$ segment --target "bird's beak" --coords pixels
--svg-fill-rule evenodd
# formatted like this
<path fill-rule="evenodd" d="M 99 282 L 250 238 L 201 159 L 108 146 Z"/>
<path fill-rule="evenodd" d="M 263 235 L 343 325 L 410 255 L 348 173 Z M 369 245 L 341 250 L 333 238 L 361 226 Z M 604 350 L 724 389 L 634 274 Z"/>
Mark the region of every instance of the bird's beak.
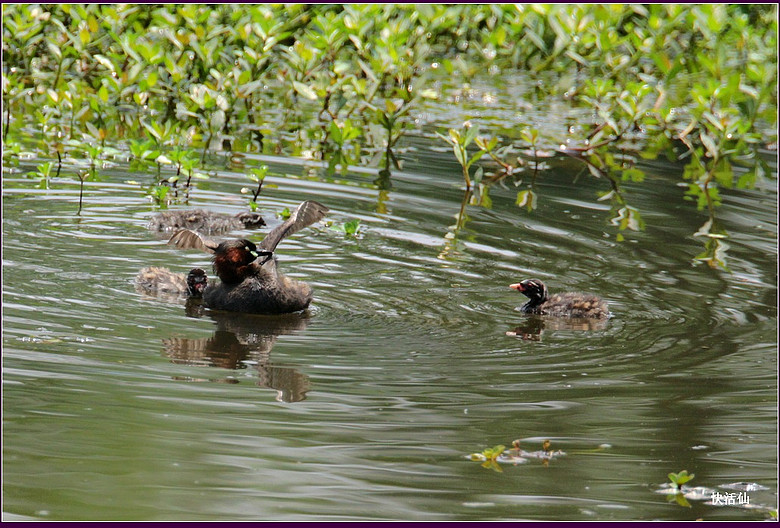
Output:
<path fill-rule="evenodd" d="M 522 284 L 521 283 L 517 283 L 515 284 L 511 284 L 509 287 L 512 289 L 514 289 L 520 292 L 524 292 L 524 288 Z"/>

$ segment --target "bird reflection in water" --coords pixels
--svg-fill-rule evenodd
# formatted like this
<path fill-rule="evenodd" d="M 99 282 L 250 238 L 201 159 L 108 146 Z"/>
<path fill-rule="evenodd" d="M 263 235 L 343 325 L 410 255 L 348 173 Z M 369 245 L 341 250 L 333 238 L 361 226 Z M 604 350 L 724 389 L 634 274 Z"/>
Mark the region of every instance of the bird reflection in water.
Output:
<path fill-rule="evenodd" d="M 506 335 L 520 338 L 524 340 L 541 341 L 544 330 L 555 331 L 589 331 L 602 330 L 606 328 L 608 323 L 608 319 L 576 318 L 569 318 L 538 316 L 534 315 L 526 318 L 521 325 L 512 330 L 506 332 Z"/>
<path fill-rule="evenodd" d="M 296 402 L 304 400 L 310 388 L 309 377 L 293 368 L 274 365 L 271 359 L 271 351 L 278 337 L 304 330 L 308 323 L 308 314 L 304 313 L 270 316 L 231 313 L 207 312 L 208 316 L 216 322 L 218 328 L 210 338 L 183 338 L 179 337 L 163 339 L 164 352 L 174 363 L 222 368 L 233 370 L 245 369 L 254 364 L 258 374 L 257 385 L 277 390 L 277 401 Z M 187 303 L 188 316 L 199 317 L 203 306 L 195 299 L 189 299 Z M 217 380 L 229 383 L 239 383 L 235 378 Z M 189 381 L 202 381 L 194 378 L 185 378 Z"/>

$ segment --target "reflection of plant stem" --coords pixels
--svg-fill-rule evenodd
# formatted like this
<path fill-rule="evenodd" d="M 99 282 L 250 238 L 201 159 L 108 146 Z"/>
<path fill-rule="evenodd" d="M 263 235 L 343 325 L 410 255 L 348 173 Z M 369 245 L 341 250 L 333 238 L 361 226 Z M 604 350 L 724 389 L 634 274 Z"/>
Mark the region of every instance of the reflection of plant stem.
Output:
<path fill-rule="evenodd" d="M 444 246 L 437 257 L 440 259 L 444 259 L 455 249 L 457 241 L 457 236 L 460 230 L 464 227 L 466 220 L 466 207 L 471 198 L 472 192 L 471 190 L 465 190 L 463 198 L 456 220 L 456 224 L 444 235 Z"/>
<path fill-rule="evenodd" d="M 79 207 L 76 215 L 80 215 L 82 209 L 83 197 L 83 193 L 84 183 L 87 177 L 88 173 L 86 172 L 78 171 L 77 175 L 80 181 Z"/>
<path fill-rule="evenodd" d="M 379 191 L 389 191 L 392 187 L 391 176 L 391 172 L 387 169 L 383 169 L 379 171 L 378 176 L 373 182 L 374 185 L 376 185 Z"/>
<path fill-rule="evenodd" d="M 465 214 L 466 206 L 471 198 L 472 194 L 472 190 L 468 187 L 465 192 L 457 218 L 457 220 L 454 231 L 456 233 L 464 226 L 466 217 Z"/>
<path fill-rule="evenodd" d="M 379 214 L 387 214 L 387 202 L 390 196 L 390 192 L 387 190 L 379 190 L 377 195 L 376 212 Z"/>
<path fill-rule="evenodd" d="M 207 149 L 211 142 L 212 136 L 210 133 L 209 135 L 206 141 L 205 141 L 201 157 L 201 165 L 204 165 Z"/>
<path fill-rule="evenodd" d="M 536 149 L 534 147 L 534 166 L 532 174 L 532 181 L 531 186 L 534 187 L 535 185 L 535 181 L 539 172 L 539 163 Z"/>
<path fill-rule="evenodd" d="M 5 142 L 6 140 L 10 125 L 10 100 L 8 100 L 5 105 L 6 107 L 6 121 L 5 128 L 3 136 L 3 141 Z"/>
<path fill-rule="evenodd" d="M 618 181 L 605 171 L 602 171 L 602 173 L 610 183 L 612 189 L 620 204 L 624 204 L 627 202 L 623 196 L 619 186 Z"/>
<path fill-rule="evenodd" d="M 707 172 L 707 177 L 703 184 L 703 188 L 704 194 L 707 204 L 710 220 L 714 221 L 715 212 L 714 209 L 714 204 L 710 195 L 709 190 L 709 184 L 711 183 L 713 176 L 713 171 L 711 170 Z"/>

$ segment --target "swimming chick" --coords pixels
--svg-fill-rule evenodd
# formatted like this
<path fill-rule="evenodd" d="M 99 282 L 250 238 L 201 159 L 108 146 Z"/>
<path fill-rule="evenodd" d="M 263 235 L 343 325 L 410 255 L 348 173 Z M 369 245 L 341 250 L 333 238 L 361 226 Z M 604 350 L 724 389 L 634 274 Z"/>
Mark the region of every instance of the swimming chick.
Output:
<path fill-rule="evenodd" d="M 556 294 L 549 296 L 546 285 L 538 279 L 527 279 L 519 283 L 510 285 L 510 287 L 524 294 L 529 300 L 521 309 L 523 313 L 546 315 L 559 317 L 590 318 L 604 319 L 609 317 L 610 313 L 606 302 L 597 296 L 571 292 Z"/>
<path fill-rule="evenodd" d="M 190 229 L 208 235 L 220 234 L 247 228 L 258 228 L 264 226 L 265 222 L 260 214 L 255 212 L 244 212 L 233 215 L 199 209 L 193 210 L 182 210 L 164 211 L 154 216 L 150 221 L 148 227 L 151 231 L 162 232 L 170 232 L 182 229 Z"/>
<path fill-rule="evenodd" d="M 135 279 L 136 290 L 148 294 L 161 294 L 184 295 L 197 298 L 201 296 L 208 283 L 207 277 L 205 271 L 199 268 L 194 268 L 187 275 L 171 272 L 168 268 L 154 267 L 145 267 L 139 271 Z"/>

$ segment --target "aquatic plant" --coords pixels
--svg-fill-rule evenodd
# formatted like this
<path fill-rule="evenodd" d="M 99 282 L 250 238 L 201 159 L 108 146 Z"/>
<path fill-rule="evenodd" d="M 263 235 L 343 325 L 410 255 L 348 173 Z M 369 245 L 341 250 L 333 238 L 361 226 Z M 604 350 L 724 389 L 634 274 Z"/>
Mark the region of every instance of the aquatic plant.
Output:
<path fill-rule="evenodd" d="M 331 226 L 332 229 L 342 232 L 347 237 L 357 238 L 360 231 L 360 219 L 354 219 L 340 224 L 336 223 Z"/>
<path fill-rule="evenodd" d="M 262 189 L 268 169 L 269 169 L 267 165 L 263 165 L 258 168 L 251 168 L 249 174 L 247 174 L 247 178 L 257 184 L 257 188 L 253 192 L 253 196 L 249 201 L 249 206 L 251 211 L 256 211 L 258 207 L 257 199 Z"/>
<path fill-rule="evenodd" d="M 449 129 L 448 135 L 437 133 L 438 136 L 451 145 L 455 156 L 462 169 L 462 174 L 467 190 L 471 190 L 472 186 L 472 178 L 470 174 L 470 168 L 476 162 L 485 154 L 485 150 L 480 149 L 476 153 L 469 155 L 467 148 L 476 139 L 479 132 L 479 127 L 473 125 L 470 121 L 463 123 L 461 129 Z M 482 171 L 479 169 L 474 175 L 474 179 L 478 181 L 481 180 Z"/>
<path fill-rule="evenodd" d="M 474 461 L 479 461 L 483 462 L 482 467 L 489 468 L 497 472 L 501 472 L 503 471 L 497 461 L 499 457 L 503 454 L 506 449 L 504 445 L 498 445 L 491 448 L 486 448 L 480 453 L 474 453 L 470 455 L 470 459 Z"/>
<path fill-rule="evenodd" d="M 641 160 L 662 156 L 687 164 L 682 175 L 689 199 L 708 215 L 696 235 L 706 241 L 697 261 L 725 269 L 728 232 L 715 218 L 724 193 L 734 188 L 752 188 L 773 173 L 758 149 L 776 143 L 777 53 L 776 5 L 672 4 L 339 5 L 269 4 L 255 5 L 9 4 L 3 6 L 3 158 L 12 163 L 21 142 L 45 161 L 84 155 L 91 148 L 104 148 L 91 163 L 110 155 L 107 147 L 131 154 L 131 167 L 142 172 L 155 168 L 154 182 L 142 182 L 160 203 L 183 187 L 185 199 L 199 168 L 209 164 L 217 151 L 275 153 L 323 160 L 330 174 L 360 163 L 382 168 L 374 185 L 387 191 L 391 173 L 402 166 L 405 137 L 451 125 L 429 121 L 426 101 L 447 99 L 448 93 L 430 81 L 438 71 L 447 73 L 456 90 L 466 94 L 478 76 L 525 76 L 533 86 L 526 100 L 517 101 L 517 121 L 505 130 L 495 123 L 470 119 L 486 136 L 460 129 L 440 134 L 456 155 L 467 190 L 477 187 L 468 203 L 490 207 L 489 183 L 530 173 L 515 202 L 533 215 L 540 197 L 533 182 L 556 162 L 541 155 L 571 156 L 608 185 L 596 199 L 609 200 L 616 240 L 643 226 L 640 212 L 622 189 L 623 182 L 642 183 Z M 586 120 L 572 116 L 566 131 L 546 130 L 543 123 L 524 122 L 524 107 L 549 99 L 585 111 Z M 166 166 L 177 167 L 174 176 L 163 175 Z M 488 175 L 491 162 L 500 170 Z"/>
<path fill-rule="evenodd" d="M 677 502 L 679 505 L 690 508 L 691 506 L 682 491 L 682 486 L 694 478 L 694 474 L 688 474 L 687 470 L 683 470 L 678 473 L 669 473 L 668 476 L 672 489 L 676 491 L 674 494 L 669 496 L 669 500 Z"/>
<path fill-rule="evenodd" d="M 668 477 L 673 488 L 679 489 L 685 484 L 694 478 L 696 476 L 693 474 L 688 474 L 687 470 L 683 470 L 678 473 L 669 472 Z"/>

